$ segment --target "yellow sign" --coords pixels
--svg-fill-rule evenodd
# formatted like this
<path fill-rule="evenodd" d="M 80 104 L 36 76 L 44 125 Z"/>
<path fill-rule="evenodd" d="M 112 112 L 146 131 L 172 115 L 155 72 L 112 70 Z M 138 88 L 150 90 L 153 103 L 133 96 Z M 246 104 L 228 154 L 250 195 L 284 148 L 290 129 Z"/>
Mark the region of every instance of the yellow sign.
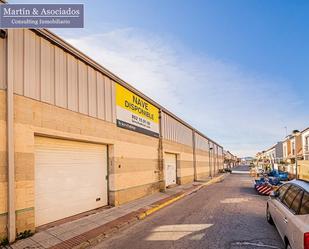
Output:
<path fill-rule="evenodd" d="M 119 84 L 116 84 L 116 97 L 117 119 L 117 125 L 120 127 L 132 130 L 146 134 L 158 137 L 159 133 L 159 109 L 147 101 Z"/>

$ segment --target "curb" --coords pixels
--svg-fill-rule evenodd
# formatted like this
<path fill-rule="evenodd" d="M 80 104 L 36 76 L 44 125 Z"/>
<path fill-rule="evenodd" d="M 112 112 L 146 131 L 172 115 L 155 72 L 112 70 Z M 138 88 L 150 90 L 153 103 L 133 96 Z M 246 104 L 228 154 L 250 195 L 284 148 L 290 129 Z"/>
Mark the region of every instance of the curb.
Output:
<path fill-rule="evenodd" d="M 227 175 L 230 175 L 227 173 L 225 173 L 221 175 L 212 179 L 209 181 L 201 185 L 204 187 L 210 185 L 214 183 L 222 182 Z"/>
<path fill-rule="evenodd" d="M 186 196 L 185 194 L 181 194 L 161 204 L 151 208 L 142 213 L 138 216 L 139 221 L 140 220 L 145 218 L 151 214 L 156 212 L 165 207 L 175 202 L 180 199 L 181 199 L 185 196 Z"/>
<path fill-rule="evenodd" d="M 71 248 L 78 249 L 82 249 L 86 248 L 90 246 L 94 246 L 98 244 L 108 237 L 120 230 L 143 219 L 152 214 L 191 194 L 196 192 L 202 188 L 211 185 L 211 184 L 223 181 L 227 174 L 224 174 L 216 177 L 205 183 L 200 184 L 185 192 L 181 192 L 156 202 L 152 204 L 150 208 L 143 208 L 134 212 L 125 215 L 103 225 L 86 232 L 70 239 L 62 242 L 49 248 L 56 249 L 67 249 Z"/>
<path fill-rule="evenodd" d="M 192 194 L 190 193 L 196 192 L 202 188 L 203 188 L 210 185 L 214 183 L 222 182 L 224 179 L 228 174 L 226 173 L 224 174 L 223 174 L 219 176 L 213 178 L 209 181 L 205 183 L 203 183 L 195 188 L 193 191 L 187 193 L 187 195 Z"/>
<path fill-rule="evenodd" d="M 227 174 L 225 174 L 214 178 L 207 182 L 196 186 L 193 190 L 187 192 L 179 195 L 161 204 L 149 209 L 138 216 L 138 219 L 144 219 L 151 214 L 156 212 L 165 207 L 194 192 L 196 192 L 202 188 L 212 184 L 215 183 L 223 181 Z"/>

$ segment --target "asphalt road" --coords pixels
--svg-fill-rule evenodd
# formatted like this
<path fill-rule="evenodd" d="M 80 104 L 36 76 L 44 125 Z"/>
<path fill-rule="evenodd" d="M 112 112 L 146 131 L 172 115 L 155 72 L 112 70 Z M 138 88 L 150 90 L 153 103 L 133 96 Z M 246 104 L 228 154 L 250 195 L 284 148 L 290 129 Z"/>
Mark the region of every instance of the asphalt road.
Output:
<path fill-rule="evenodd" d="M 99 249 L 169 249 L 173 248 L 182 249 L 211 249 L 220 248 L 243 249 L 284 248 L 283 244 L 275 228 L 267 223 L 265 216 L 265 207 L 267 197 L 257 195 L 253 187 L 252 178 L 245 174 L 231 174 L 222 182 L 211 185 L 167 207 L 126 229 L 106 239 L 94 248 Z M 239 170 L 244 171 L 245 167 L 240 167 Z"/>

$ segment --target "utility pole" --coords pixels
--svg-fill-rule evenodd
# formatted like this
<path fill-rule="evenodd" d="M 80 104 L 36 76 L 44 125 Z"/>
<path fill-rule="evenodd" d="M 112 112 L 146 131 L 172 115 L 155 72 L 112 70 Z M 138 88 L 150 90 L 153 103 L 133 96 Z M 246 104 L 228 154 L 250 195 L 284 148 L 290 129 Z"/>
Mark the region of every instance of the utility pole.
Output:
<path fill-rule="evenodd" d="M 287 126 L 283 127 L 285 128 L 285 136 L 286 138 L 288 134 L 287 133 Z"/>
<path fill-rule="evenodd" d="M 295 178 L 298 179 L 298 167 L 297 154 L 295 156 L 295 169 L 296 171 Z"/>
<path fill-rule="evenodd" d="M 211 178 L 213 178 L 212 162 L 211 158 L 212 154 L 211 151 L 212 153 L 213 147 L 210 147 L 210 142 L 209 144 L 209 165 Z"/>

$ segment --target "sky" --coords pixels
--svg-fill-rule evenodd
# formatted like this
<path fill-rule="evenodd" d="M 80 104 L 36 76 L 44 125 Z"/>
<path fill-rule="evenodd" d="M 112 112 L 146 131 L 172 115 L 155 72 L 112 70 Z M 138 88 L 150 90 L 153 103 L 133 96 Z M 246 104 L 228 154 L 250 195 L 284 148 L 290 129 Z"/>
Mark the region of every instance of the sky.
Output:
<path fill-rule="evenodd" d="M 60 1 L 52 2 L 67 3 L 85 3 L 85 29 L 57 29 L 53 31 L 127 82 L 135 87 L 220 144 L 226 149 L 239 156 L 254 156 L 257 152 L 268 148 L 285 137 L 287 128 L 288 133 L 295 129 L 301 130 L 309 126 L 309 15 L 309 1 L 251 0 L 218 0 L 214 1 L 202 0 L 149 0 L 145 1 L 131 0 L 94 0 L 88 1 L 68 0 Z M 12 0 L 9 3 L 49 3 L 52 1 L 36 0 L 26 1 Z"/>

